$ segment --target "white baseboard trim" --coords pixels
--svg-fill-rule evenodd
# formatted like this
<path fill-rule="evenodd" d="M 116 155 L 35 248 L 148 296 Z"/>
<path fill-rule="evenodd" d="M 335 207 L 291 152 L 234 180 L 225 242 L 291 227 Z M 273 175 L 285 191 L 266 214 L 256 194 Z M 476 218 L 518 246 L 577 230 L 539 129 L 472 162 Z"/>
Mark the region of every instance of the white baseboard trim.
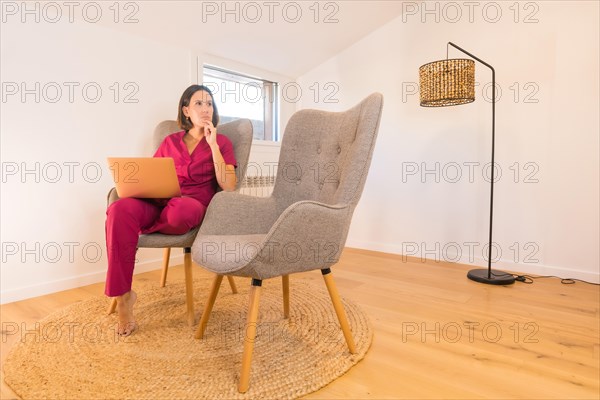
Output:
<path fill-rule="evenodd" d="M 105 281 L 106 277 L 106 270 L 104 270 L 75 276 L 73 277 L 46 282 L 39 284 L 21 287 L 4 291 L 0 295 L 0 304 L 5 304 L 45 295 Z M 135 265 L 134 275 L 155 270 L 162 268 L 162 259 L 151 259 Z M 178 265 L 183 264 L 183 255 L 172 255 L 170 258 L 170 265 Z"/>
<path fill-rule="evenodd" d="M 104 281 L 106 277 L 106 270 L 95 272 L 29 286 L 7 290 L 0 293 L 0 304 L 5 304 L 71 289 Z M 543 275 L 551 275 L 563 278 L 572 278 L 600 284 L 600 274 L 588 271 L 545 265 L 538 263 L 516 263 L 512 260 L 501 259 L 493 264 L 495 269 L 522 274 Z M 421 254 L 404 254 L 414 258 L 420 257 L 425 262 L 441 261 L 477 267 L 487 267 L 486 261 L 481 256 L 465 257 L 449 250 L 437 257 L 425 257 L 431 255 L 425 251 Z M 350 240 L 346 243 L 347 247 L 381 252 L 399 255 L 403 255 L 403 249 L 396 244 L 388 244 L 382 243 Z M 163 266 L 161 258 L 146 261 L 136 265 L 134 275 L 159 269 Z M 170 260 L 170 265 L 178 265 L 183 264 L 183 255 L 171 255 Z"/>
<path fill-rule="evenodd" d="M 442 248 L 436 250 L 434 245 L 429 244 L 430 248 L 426 249 L 422 248 L 416 249 L 412 248 L 412 254 L 406 252 L 406 246 L 403 248 L 397 244 L 390 244 L 374 242 L 347 240 L 346 247 L 369 250 L 408 256 L 412 258 L 419 258 L 424 262 L 443 262 L 485 268 L 487 268 L 487 261 L 482 256 L 474 255 L 469 255 L 467 250 L 467 255 L 459 254 L 450 246 L 445 250 Z M 542 276 L 556 276 L 565 279 L 569 278 L 582 280 L 594 283 L 600 283 L 600 272 L 593 272 L 584 270 L 567 268 L 542 264 L 538 262 L 533 263 L 519 262 L 502 257 L 499 261 L 493 260 L 492 268 L 508 272 L 517 273 L 521 275 L 528 274 Z M 481 247 L 477 251 L 481 253 Z"/>

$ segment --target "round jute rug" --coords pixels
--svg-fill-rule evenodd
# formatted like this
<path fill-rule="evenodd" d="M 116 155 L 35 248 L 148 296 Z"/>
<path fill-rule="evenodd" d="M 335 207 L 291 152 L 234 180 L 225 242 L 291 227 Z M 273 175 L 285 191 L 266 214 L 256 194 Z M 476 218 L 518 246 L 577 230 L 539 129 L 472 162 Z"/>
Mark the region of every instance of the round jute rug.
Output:
<path fill-rule="evenodd" d="M 249 279 L 236 278 L 239 294 L 233 294 L 224 279 L 203 340 L 194 339 L 195 328 L 187 325 L 185 315 L 185 294 L 183 282 L 170 282 L 162 289 L 155 281 L 133 283 L 138 296 L 135 311 L 140 328 L 131 336 L 123 339 L 115 334 L 116 315 L 106 315 L 108 300 L 102 296 L 73 304 L 46 317 L 34 331 L 22 336 L 12 349 L 4 365 L 6 383 L 23 399 L 96 399 L 277 398 L 295 398 L 317 390 L 343 374 L 364 357 L 372 341 L 372 328 L 366 316 L 356 304 L 342 298 L 356 344 L 358 354 L 350 355 L 324 283 L 290 279 L 290 319 L 283 319 L 281 279 L 271 279 L 263 282 L 257 331 L 252 363 L 249 392 L 242 395 L 236 391 L 240 371 L 250 287 Z M 197 323 L 207 297 L 211 279 L 196 279 L 194 283 Z"/>

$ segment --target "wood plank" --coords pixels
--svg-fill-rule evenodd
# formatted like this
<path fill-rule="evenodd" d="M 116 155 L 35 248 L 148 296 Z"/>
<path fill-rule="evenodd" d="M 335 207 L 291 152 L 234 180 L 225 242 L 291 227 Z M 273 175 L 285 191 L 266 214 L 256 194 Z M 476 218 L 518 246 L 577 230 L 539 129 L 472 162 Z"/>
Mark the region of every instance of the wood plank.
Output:
<path fill-rule="evenodd" d="M 371 348 L 364 359 L 347 373 L 326 387 L 305 397 L 310 399 L 325 398 L 443 398 L 447 399 L 494 398 L 583 398 L 598 399 L 600 395 L 600 287 L 581 283 L 562 285 L 558 279 L 541 279 L 530 285 L 519 283 L 505 287 L 484 285 L 468 280 L 465 275 L 472 266 L 430 261 L 373 251 L 345 248 L 339 263 L 332 270 L 340 295 L 360 305 L 369 317 L 374 328 L 374 340 Z M 101 283 L 1 306 L 1 320 L 3 328 L 11 329 L 17 324 L 33 329 L 37 320 L 65 306 L 103 293 L 104 285 Z M 305 280 L 324 287 L 320 270 L 290 276 L 290 291 L 294 291 L 294 281 Z M 19 340 L 17 335 L 2 334 L 0 362 L 3 362 L 11 345 Z M 135 275 L 134 281 L 149 280 L 160 281 L 161 270 Z M 182 266 L 169 267 L 169 283 L 184 278 Z M 3 381 L 2 371 L 1 397 L 7 399 L 16 397 Z M 200 268 L 194 268 L 194 275 L 208 277 L 213 276 Z"/>

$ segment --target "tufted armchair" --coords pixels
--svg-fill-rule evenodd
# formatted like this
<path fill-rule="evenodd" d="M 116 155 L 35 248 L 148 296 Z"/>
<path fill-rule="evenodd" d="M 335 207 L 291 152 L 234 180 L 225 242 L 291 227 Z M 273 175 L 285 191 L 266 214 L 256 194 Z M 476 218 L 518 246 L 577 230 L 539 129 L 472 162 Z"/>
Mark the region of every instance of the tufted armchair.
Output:
<path fill-rule="evenodd" d="M 171 248 L 184 248 L 184 268 L 186 287 L 186 303 L 188 324 L 192 326 L 195 320 L 193 306 L 193 296 L 191 260 L 191 247 L 199 229 L 197 227 L 181 235 L 170 235 L 158 233 L 145 234 L 139 235 L 138 248 L 164 248 L 161 281 L 161 287 L 165 287 L 167 275 Z M 236 173 L 237 179 L 236 191 L 229 193 L 235 193 L 239 190 L 246 173 L 253 135 L 252 123 L 247 119 L 240 119 L 218 126 L 217 133 L 227 136 L 232 142 L 237 163 Z M 166 120 L 157 125 L 154 132 L 153 143 L 155 150 L 159 147 L 165 137 L 181 130 L 175 120 Z M 112 187 L 107 198 L 107 206 L 119 199 L 116 190 Z M 114 312 L 118 301 L 114 297 L 108 309 L 108 314 Z M 228 280 L 233 292 L 238 293 L 233 278 L 229 276 Z"/>
<path fill-rule="evenodd" d="M 329 268 L 337 263 L 345 244 L 353 212 L 360 198 L 366 179 L 378 130 L 383 104 L 383 95 L 374 93 L 346 112 L 327 112 L 315 110 L 302 110 L 294 114 L 287 125 L 282 143 L 276 180 L 272 195 L 266 198 L 251 197 L 237 193 L 222 192 L 216 195 L 208 208 L 206 216 L 192 247 L 192 259 L 205 268 L 217 274 L 196 332 L 196 338 L 202 338 L 222 280 L 223 276 L 240 276 L 252 278 L 250 301 L 240 379 L 237 389 L 243 393 L 249 389 L 250 367 L 256 328 L 262 279 L 283 276 L 284 318 L 289 316 L 289 274 L 317 269 L 321 270 L 350 352 L 355 354 L 355 347 L 344 310 Z"/>

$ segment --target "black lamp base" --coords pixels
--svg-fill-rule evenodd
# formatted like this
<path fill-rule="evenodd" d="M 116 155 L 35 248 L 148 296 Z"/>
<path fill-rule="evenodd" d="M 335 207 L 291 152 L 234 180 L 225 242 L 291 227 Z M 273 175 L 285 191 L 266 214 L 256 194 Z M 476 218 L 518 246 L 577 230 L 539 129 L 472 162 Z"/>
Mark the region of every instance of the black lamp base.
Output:
<path fill-rule="evenodd" d="M 487 284 L 498 285 L 507 285 L 512 284 L 516 281 L 513 275 L 502 271 L 495 270 L 491 270 L 491 278 L 488 278 L 488 269 L 473 269 L 468 272 L 467 277 L 472 280 L 478 282 Z"/>

